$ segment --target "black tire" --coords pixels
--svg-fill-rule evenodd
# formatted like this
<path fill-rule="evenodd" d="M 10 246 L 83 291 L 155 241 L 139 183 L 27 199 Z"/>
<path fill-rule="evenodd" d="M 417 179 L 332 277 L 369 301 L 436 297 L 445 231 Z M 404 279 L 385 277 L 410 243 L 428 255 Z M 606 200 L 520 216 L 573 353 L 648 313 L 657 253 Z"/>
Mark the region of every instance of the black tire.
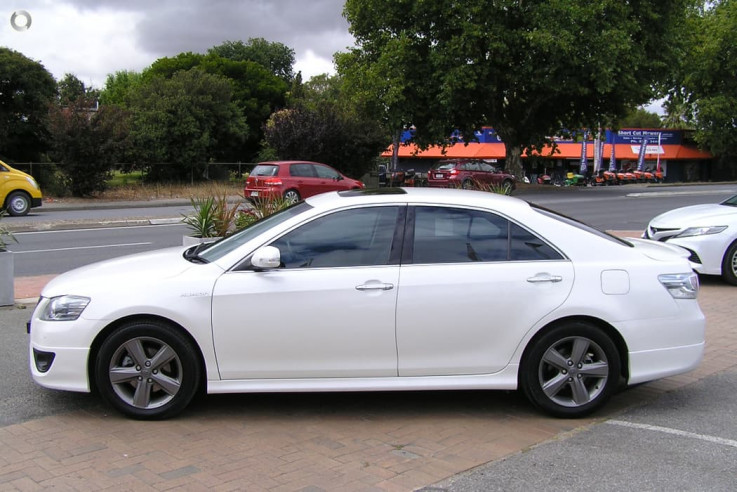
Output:
<path fill-rule="evenodd" d="M 737 285 L 737 241 L 734 241 L 727 249 L 722 262 L 722 277 L 728 284 Z"/>
<path fill-rule="evenodd" d="M 511 195 L 512 193 L 513 187 L 513 183 L 509 180 L 504 180 L 502 184 L 502 191 L 503 189 L 505 195 Z"/>
<path fill-rule="evenodd" d="M 27 215 L 31 208 L 31 199 L 27 194 L 21 191 L 16 191 L 9 194 L 6 200 L 6 208 L 8 213 L 12 216 L 23 216 Z"/>
<path fill-rule="evenodd" d="M 604 332 L 592 325 L 582 322 L 570 322 L 555 327 L 531 343 L 525 351 L 520 369 L 519 384 L 527 398 L 538 408 L 556 417 L 576 418 L 585 416 L 602 406 L 611 396 L 618 386 L 620 373 L 620 357 L 615 344 Z"/>
<path fill-rule="evenodd" d="M 299 201 L 301 197 L 299 193 L 295 190 L 294 189 L 290 189 L 290 190 L 285 191 L 283 196 L 285 200 L 289 201 L 289 203 L 295 203 Z"/>
<path fill-rule="evenodd" d="M 179 413 L 189 404 L 199 387 L 201 376 L 201 368 L 196 354 L 197 350 L 189 340 L 167 325 L 156 322 L 133 322 L 114 331 L 102 344 L 95 360 L 94 377 L 98 391 L 108 403 L 122 413 L 132 418 L 149 420 L 169 418 Z"/>
<path fill-rule="evenodd" d="M 467 179 L 462 182 L 462 189 L 469 190 L 471 190 L 475 188 L 473 181 L 469 179 Z"/>

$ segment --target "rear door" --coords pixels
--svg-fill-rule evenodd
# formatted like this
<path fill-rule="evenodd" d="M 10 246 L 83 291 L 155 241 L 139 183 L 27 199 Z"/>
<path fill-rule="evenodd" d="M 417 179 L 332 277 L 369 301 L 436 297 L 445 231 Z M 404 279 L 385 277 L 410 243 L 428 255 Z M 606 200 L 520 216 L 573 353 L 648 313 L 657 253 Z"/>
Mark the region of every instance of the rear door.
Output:
<path fill-rule="evenodd" d="M 319 193 L 319 181 L 313 166 L 311 163 L 294 163 L 289 165 L 289 181 L 285 182 L 284 191 L 288 189 L 296 189 L 302 199 Z"/>
<path fill-rule="evenodd" d="M 485 374 L 500 371 L 508 364 L 522 337 L 540 319 L 563 303 L 571 290 L 573 279 L 573 266 L 557 250 L 528 230 L 500 215 L 484 211 L 439 206 L 409 208 L 408 232 L 400 275 L 401 279 L 397 307 L 397 341 L 400 376 L 419 376 Z"/>

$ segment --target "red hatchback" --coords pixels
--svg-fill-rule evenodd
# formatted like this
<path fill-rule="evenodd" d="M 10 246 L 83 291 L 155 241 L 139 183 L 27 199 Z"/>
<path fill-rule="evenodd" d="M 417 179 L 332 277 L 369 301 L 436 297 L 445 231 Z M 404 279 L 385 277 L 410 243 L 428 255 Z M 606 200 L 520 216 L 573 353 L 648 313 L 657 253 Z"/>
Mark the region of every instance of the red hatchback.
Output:
<path fill-rule="evenodd" d="M 244 193 L 246 198 L 272 197 L 280 196 L 292 202 L 324 192 L 354 189 L 360 189 L 365 187 L 362 182 L 347 177 L 331 167 L 321 163 L 305 161 L 273 161 L 259 163 L 250 174 L 245 184 Z"/>
<path fill-rule="evenodd" d="M 482 189 L 492 186 L 498 186 L 503 188 L 508 195 L 516 186 L 516 180 L 514 176 L 496 168 L 490 164 L 480 160 L 454 160 L 450 161 L 441 161 L 432 167 L 428 173 L 428 187 L 451 187 L 469 189 Z"/>

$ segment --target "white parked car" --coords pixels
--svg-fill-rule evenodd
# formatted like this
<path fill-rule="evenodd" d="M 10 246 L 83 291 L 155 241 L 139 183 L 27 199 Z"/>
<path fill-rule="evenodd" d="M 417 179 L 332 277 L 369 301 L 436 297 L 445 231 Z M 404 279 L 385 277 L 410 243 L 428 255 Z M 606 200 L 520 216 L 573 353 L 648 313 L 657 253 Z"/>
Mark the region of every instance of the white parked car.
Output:
<path fill-rule="evenodd" d="M 705 320 L 697 302 L 698 280 L 682 249 L 642 239 L 621 240 L 515 198 L 475 191 L 417 188 L 333 192 L 312 197 L 213 245 L 166 249 L 93 264 L 58 276 L 47 285 L 29 323 L 31 369 L 34 380 L 45 387 L 84 392 L 95 390 L 119 411 L 136 418 L 166 418 L 183 410 L 199 388 L 210 393 L 470 389 L 522 389 L 534 405 L 554 415 L 575 418 L 600 407 L 622 383 L 634 384 L 689 371 L 698 365 L 703 353 Z"/>
<path fill-rule="evenodd" d="M 676 245 L 687 249 L 690 253 L 690 259 L 693 269 L 702 274 L 713 275 L 721 275 L 726 282 L 737 286 L 737 195 L 717 204 L 707 204 L 683 207 L 661 214 L 650 221 L 643 237 Z"/>

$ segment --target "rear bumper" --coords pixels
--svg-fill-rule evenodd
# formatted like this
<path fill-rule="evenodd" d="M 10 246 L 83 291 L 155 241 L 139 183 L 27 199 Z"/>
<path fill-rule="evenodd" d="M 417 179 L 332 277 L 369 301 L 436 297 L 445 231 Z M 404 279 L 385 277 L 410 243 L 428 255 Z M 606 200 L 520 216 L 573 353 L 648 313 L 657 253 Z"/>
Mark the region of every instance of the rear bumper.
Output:
<path fill-rule="evenodd" d="M 42 198 L 32 198 L 31 201 L 31 208 L 37 208 L 42 206 Z"/>

